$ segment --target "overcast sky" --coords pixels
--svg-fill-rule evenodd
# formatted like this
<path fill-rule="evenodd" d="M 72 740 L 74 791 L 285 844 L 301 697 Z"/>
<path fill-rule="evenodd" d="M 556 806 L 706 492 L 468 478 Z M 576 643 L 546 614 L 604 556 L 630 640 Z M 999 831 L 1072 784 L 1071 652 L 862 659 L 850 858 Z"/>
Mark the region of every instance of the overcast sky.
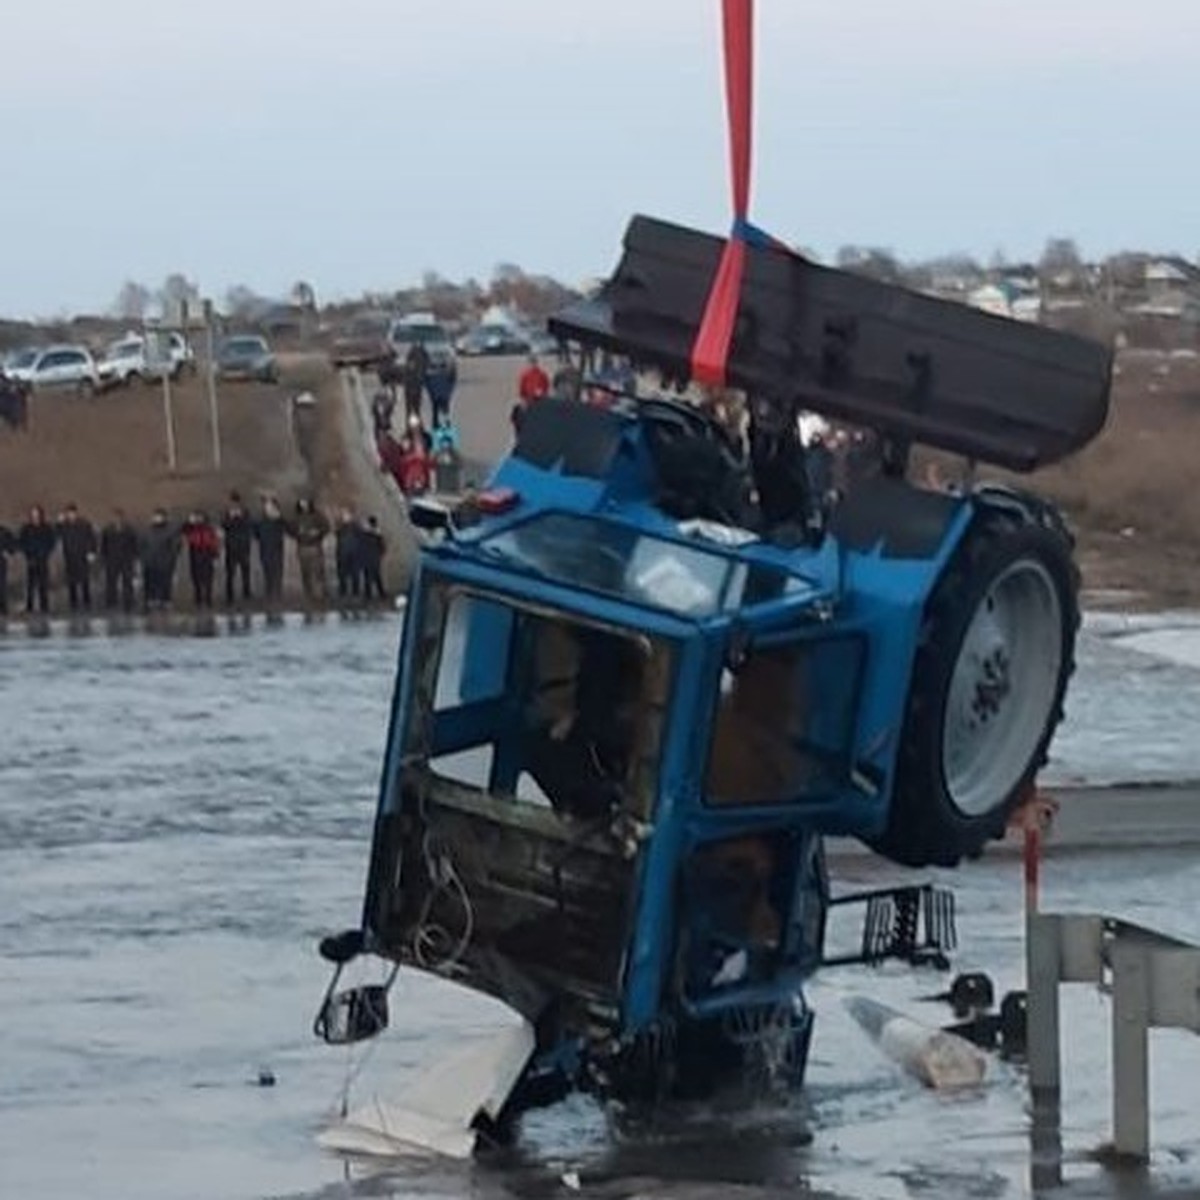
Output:
<path fill-rule="evenodd" d="M 104 0 L 39 0 L 7 6 L 0 97 L 7 135 L 0 215 L 4 244 L 0 312 L 16 316 L 108 307 L 126 277 L 154 283 L 181 269 L 217 298 L 235 282 L 275 295 L 304 277 L 326 298 L 413 282 L 424 269 L 486 278 L 499 260 L 575 280 L 611 269 L 627 217 L 635 210 L 723 231 L 729 211 L 717 0 Z M 842 242 L 886 245 L 907 258 L 955 250 L 1033 256 L 1049 234 L 1072 234 L 1089 254 L 1135 246 L 1200 254 L 1200 2 L 1182 0 L 758 0 L 754 217 L 779 237 L 829 255 Z"/>

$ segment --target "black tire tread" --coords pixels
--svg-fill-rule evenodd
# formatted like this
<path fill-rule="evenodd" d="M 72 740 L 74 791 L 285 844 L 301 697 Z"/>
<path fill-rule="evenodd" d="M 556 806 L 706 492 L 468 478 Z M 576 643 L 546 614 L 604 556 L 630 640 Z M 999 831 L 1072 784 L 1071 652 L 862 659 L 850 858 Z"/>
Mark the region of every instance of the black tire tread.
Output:
<path fill-rule="evenodd" d="M 1032 498 L 1021 512 L 982 505 L 977 520 L 932 593 L 924 616 L 903 729 L 887 829 L 871 847 L 898 864 L 911 867 L 955 867 L 965 858 L 979 857 L 989 840 L 1002 839 L 1013 810 L 1048 759 L 1050 743 L 1063 717 L 1066 687 L 1075 667 L 1075 642 L 1080 623 L 1080 573 L 1073 557 L 1074 541 L 1056 509 Z M 966 625 L 976 606 L 983 574 L 995 574 L 993 563 L 1003 562 L 1014 539 L 1041 551 L 1059 583 L 1065 636 L 1055 703 L 1036 752 L 1018 784 L 1001 804 L 981 817 L 965 818 L 953 808 L 945 794 L 940 759 L 942 700 Z"/>

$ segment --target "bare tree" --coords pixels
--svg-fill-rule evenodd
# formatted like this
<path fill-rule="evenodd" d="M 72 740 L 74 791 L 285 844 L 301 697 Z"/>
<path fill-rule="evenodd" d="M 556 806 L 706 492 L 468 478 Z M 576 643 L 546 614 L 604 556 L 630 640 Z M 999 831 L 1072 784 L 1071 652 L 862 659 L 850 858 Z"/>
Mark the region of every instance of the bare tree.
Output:
<path fill-rule="evenodd" d="M 518 265 L 507 262 L 501 262 L 495 267 L 492 277 L 493 285 L 500 284 L 512 285 L 521 281 L 524 277 L 524 272 Z"/>
<path fill-rule="evenodd" d="M 129 280 L 123 284 L 114 303 L 113 310 L 117 318 L 133 321 L 141 321 L 145 316 L 152 297 L 150 289 L 140 282 Z"/>
<path fill-rule="evenodd" d="M 1039 261 L 1039 271 L 1042 276 L 1052 281 L 1060 281 L 1066 283 L 1075 283 L 1083 277 L 1083 262 L 1077 244 L 1073 239 L 1064 237 L 1055 237 L 1048 240 Z"/>
<path fill-rule="evenodd" d="M 292 303 L 300 309 L 311 312 L 317 307 L 315 290 L 311 284 L 302 280 L 296 282 L 293 286 L 290 294 Z"/>
<path fill-rule="evenodd" d="M 838 249 L 835 260 L 838 268 L 887 282 L 896 283 L 901 281 L 903 274 L 901 266 L 893 253 L 883 248 L 847 245 Z"/>
<path fill-rule="evenodd" d="M 230 316 L 243 319 L 255 315 L 265 307 L 265 301 L 251 288 L 243 284 L 238 284 L 230 287 L 225 294 L 225 307 Z"/>
<path fill-rule="evenodd" d="M 176 272 L 167 276 L 158 292 L 158 299 L 167 322 L 173 323 L 182 319 L 185 305 L 189 314 L 198 314 L 202 306 L 198 287 L 183 274 Z"/>

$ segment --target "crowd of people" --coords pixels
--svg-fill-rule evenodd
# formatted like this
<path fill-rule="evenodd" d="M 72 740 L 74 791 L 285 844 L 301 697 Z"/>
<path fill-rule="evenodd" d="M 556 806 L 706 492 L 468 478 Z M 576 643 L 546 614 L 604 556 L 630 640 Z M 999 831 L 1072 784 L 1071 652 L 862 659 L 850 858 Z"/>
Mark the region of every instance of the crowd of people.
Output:
<path fill-rule="evenodd" d="M 313 606 L 332 600 L 328 569 L 328 549 L 332 540 L 336 598 L 343 603 L 387 600 L 381 569 L 387 546 L 375 516 L 361 517 L 344 507 L 331 522 L 307 497 L 297 501 L 292 515 L 285 515 L 276 498 L 263 495 L 258 512 L 251 512 L 235 490 L 216 521 L 202 510 L 191 511 L 183 521 L 172 520 L 163 508 L 155 509 L 148 524 L 139 529 L 120 508 L 100 529 L 72 503 L 51 521 L 43 507 L 34 506 L 16 530 L 0 524 L 0 616 L 9 612 L 11 562 L 24 563 L 24 610 L 47 615 L 51 607 L 51 575 L 59 558 L 70 613 L 81 614 L 93 611 L 93 585 L 102 581 L 103 591 L 97 598 L 108 612 L 158 611 L 176 604 L 176 579 L 181 559 L 186 558 L 192 603 L 199 610 L 214 608 L 219 563 L 223 568 L 224 600 L 228 608 L 261 600 L 270 608 L 282 605 L 286 546 L 294 544 L 304 601 Z"/>
<path fill-rule="evenodd" d="M 373 396 L 371 408 L 375 439 L 381 467 L 390 473 L 405 496 L 418 496 L 431 491 L 456 492 L 461 486 L 461 458 L 458 432 L 450 418 L 450 407 L 456 380 L 450 370 L 432 370 L 426 349 L 418 342 L 413 345 L 402 362 L 384 364 L 379 373 L 380 387 Z M 400 394 L 404 395 L 404 426 L 397 438 L 394 425 Z M 423 410 L 426 395 L 429 401 L 430 419 L 426 425 Z"/>

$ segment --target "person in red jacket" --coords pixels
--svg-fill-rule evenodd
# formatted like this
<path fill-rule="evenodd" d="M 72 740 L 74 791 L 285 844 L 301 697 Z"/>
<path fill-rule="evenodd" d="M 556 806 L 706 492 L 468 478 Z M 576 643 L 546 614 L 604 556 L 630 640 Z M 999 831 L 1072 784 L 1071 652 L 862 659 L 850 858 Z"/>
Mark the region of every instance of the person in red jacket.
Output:
<path fill-rule="evenodd" d="M 195 605 L 199 609 L 212 609 L 215 565 L 220 549 L 220 540 L 216 528 L 204 513 L 194 511 L 182 528 L 183 538 L 188 550 L 190 571 Z"/>
<path fill-rule="evenodd" d="M 427 445 L 421 435 L 408 432 L 401 440 L 398 461 L 400 487 L 406 496 L 422 495 L 429 490 L 432 480 L 432 464 Z"/>
<path fill-rule="evenodd" d="M 533 404 L 550 394 L 551 382 L 549 377 L 539 364 L 536 355 L 530 355 L 527 365 L 518 379 L 518 401 L 511 411 L 510 418 L 515 432 L 519 433 L 524 414 Z"/>
<path fill-rule="evenodd" d="M 518 392 L 521 403 L 526 407 L 548 395 L 550 391 L 550 378 L 540 365 L 536 355 L 529 355 L 528 364 L 520 376 L 518 384 Z"/>

